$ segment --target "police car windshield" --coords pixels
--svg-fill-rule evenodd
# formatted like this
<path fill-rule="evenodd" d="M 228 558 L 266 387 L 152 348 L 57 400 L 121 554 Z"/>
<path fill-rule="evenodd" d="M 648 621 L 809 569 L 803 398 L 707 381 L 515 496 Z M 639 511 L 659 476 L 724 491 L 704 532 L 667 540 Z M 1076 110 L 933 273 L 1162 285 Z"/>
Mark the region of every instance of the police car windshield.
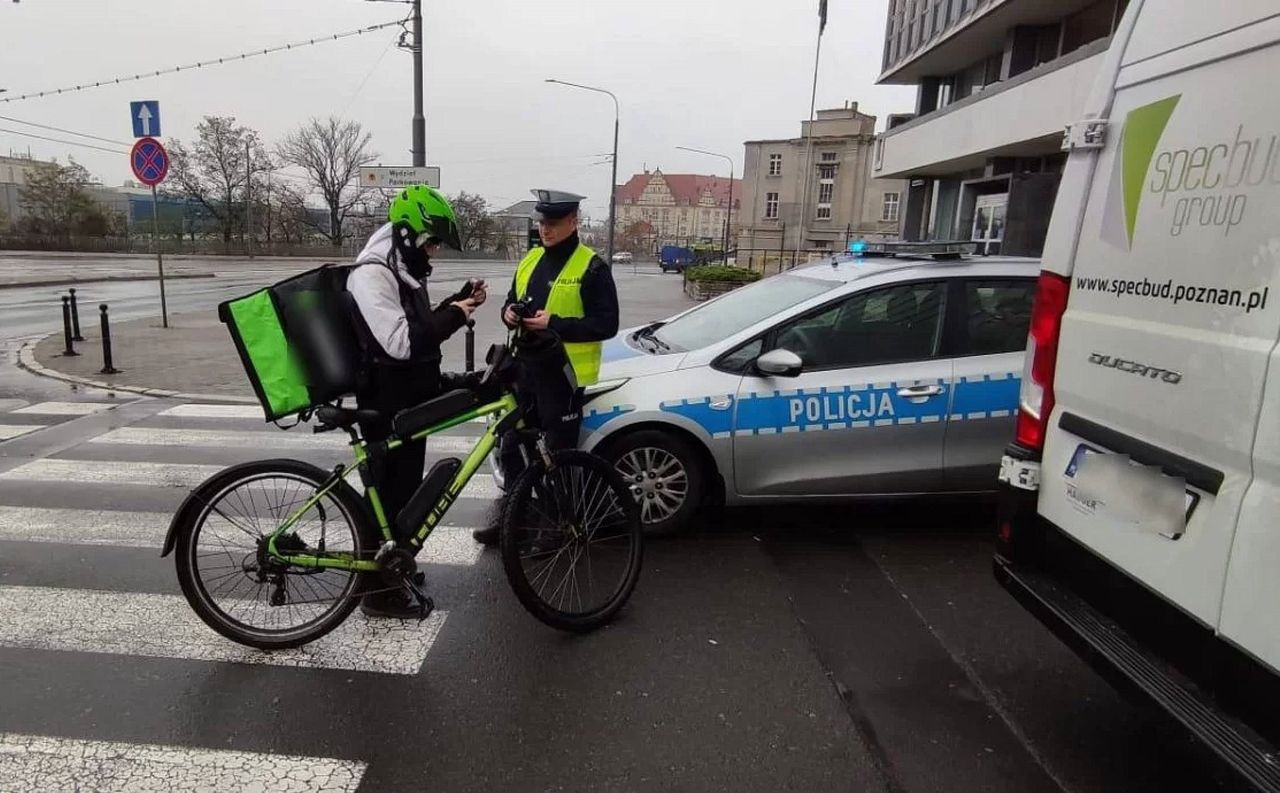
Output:
<path fill-rule="evenodd" d="M 829 291 L 837 282 L 807 278 L 788 274 L 774 276 L 735 290 L 702 305 L 660 326 L 653 335 L 674 350 L 691 350 L 717 343 L 761 321 L 813 297 Z"/>

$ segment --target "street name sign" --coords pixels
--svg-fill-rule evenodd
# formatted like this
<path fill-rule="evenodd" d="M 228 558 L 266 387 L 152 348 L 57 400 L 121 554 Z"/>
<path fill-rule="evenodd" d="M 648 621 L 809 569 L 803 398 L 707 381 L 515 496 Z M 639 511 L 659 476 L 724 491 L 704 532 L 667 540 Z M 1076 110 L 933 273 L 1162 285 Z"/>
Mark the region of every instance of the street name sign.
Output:
<path fill-rule="evenodd" d="M 440 168 L 436 166 L 414 167 L 394 167 L 370 166 L 360 168 L 360 182 L 363 187 L 378 188 L 400 188 L 420 184 L 426 184 L 435 188 L 440 187 Z"/>

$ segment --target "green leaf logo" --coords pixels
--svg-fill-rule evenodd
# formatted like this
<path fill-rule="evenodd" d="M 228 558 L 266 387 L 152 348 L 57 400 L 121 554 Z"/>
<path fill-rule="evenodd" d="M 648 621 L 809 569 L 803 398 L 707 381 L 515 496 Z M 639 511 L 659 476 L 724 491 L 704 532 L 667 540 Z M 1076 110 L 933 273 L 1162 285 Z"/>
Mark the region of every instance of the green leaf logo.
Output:
<path fill-rule="evenodd" d="M 1123 160 L 1123 200 L 1128 243 L 1132 245 L 1139 206 L 1143 193 L 1147 174 L 1157 146 L 1181 95 L 1175 95 L 1162 100 L 1136 108 L 1128 113 L 1123 136 L 1122 156 Z"/>

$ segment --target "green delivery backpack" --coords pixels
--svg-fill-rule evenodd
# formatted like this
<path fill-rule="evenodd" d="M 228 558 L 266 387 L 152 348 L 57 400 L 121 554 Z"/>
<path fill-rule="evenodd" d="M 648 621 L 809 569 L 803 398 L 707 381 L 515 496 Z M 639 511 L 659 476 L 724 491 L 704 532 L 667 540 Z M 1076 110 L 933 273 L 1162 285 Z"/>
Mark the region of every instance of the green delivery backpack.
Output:
<path fill-rule="evenodd" d="M 353 264 L 328 264 L 219 305 L 218 316 L 228 329 L 268 422 L 276 421 L 355 392 L 365 370 L 364 355 L 351 298 L 345 286 Z"/>

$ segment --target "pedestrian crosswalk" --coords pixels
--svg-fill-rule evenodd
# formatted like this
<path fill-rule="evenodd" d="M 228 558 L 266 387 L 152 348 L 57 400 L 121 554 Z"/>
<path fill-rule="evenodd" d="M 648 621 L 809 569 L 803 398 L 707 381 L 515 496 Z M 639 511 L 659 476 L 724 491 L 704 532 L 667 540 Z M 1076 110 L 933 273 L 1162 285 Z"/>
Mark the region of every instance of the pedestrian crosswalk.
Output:
<path fill-rule="evenodd" d="M 30 404 L 22 400 L 7 400 L 0 400 L 0 407 L 6 412 L 0 412 L 0 417 L 12 417 L 12 421 L 6 419 L 0 426 L 0 442 L 27 435 L 69 418 L 91 415 L 112 409 L 119 403 L 113 402 L 85 402 L 49 401 Z"/>
<path fill-rule="evenodd" d="M 174 791 L 239 791 L 243 793 L 310 792 L 342 793 L 356 790 L 365 772 L 367 764 L 326 758 L 260 754 L 223 750 L 204 750 L 162 745 L 143 745 L 118 742 L 50 738 L 44 736 L 0 733 L 0 790 L 29 791 L 81 791 L 94 790 L 135 793 L 170 793 Z"/>
<path fill-rule="evenodd" d="M 253 670 L 275 670 L 277 675 L 357 674 L 393 677 L 419 674 L 467 599 L 464 593 L 447 602 L 436 593 L 439 607 L 425 622 L 368 619 L 358 611 L 325 638 L 294 650 L 263 652 L 232 643 L 211 630 L 192 611 L 178 589 L 172 559 L 158 557 L 174 509 L 189 490 L 224 468 L 228 461 L 291 457 L 326 467 L 350 458 L 343 433 L 314 434 L 304 425 L 286 433 L 264 423 L 259 408 L 239 405 L 177 404 L 140 397 L 120 411 L 121 401 L 10 403 L 0 413 L 0 667 L 9 653 L 22 653 L 56 666 L 61 658 L 135 659 L 148 667 L 200 678 L 222 668 L 239 670 L 230 679 L 252 679 Z M 216 790 L 355 790 L 366 770 L 362 762 L 261 752 L 228 751 L 218 746 L 172 746 L 159 734 L 147 741 L 119 742 L 77 730 L 66 736 L 5 732 L 4 693 L 0 690 L 0 791 L 8 779 L 42 780 L 40 784 L 15 789 Z M 429 578 L 461 592 L 484 552 L 469 535 L 499 491 L 483 469 L 466 489 L 418 559 Z M 466 425 L 428 442 L 428 464 L 441 457 L 466 455 L 482 428 Z M 127 576 L 108 568 L 105 559 L 137 565 Z M 39 441 L 56 427 L 59 441 L 44 449 Z M 359 476 L 352 472 L 347 480 L 362 493 Z M 41 451 L 5 455 L 5 448 Z M 110 779 L 110 786 L 98 788 L 94 780 Z"/>
<path fill-rule="evenodd" d="M 0 440 L 6 440 L 26 434 L 44 428 L 45 425 L 15 424 L 17 425 L 0 425 Z"/>

